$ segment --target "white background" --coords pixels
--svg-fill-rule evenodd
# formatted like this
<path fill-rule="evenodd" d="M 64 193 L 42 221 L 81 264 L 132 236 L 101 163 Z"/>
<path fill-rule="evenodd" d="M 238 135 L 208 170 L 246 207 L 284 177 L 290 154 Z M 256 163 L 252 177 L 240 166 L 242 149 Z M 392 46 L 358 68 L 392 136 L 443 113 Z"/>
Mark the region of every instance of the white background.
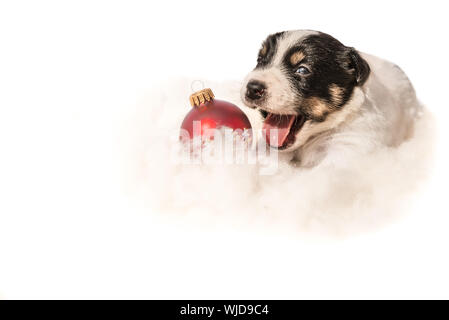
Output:
<path fill-rule="evenodd" d="M 0 10 L 0 298 L 449 298 L 449 282 L 447 180 L 447 120 L 449 116 L 447 98 L 448 51 L 447 38 L 448 23 L 446 3 L 442 1 L 413 2 L 409 1 L 299 1 L 162 1 L 1 1 Z M 208 79 L 241 79 L 254 65 L 259 45 L 268 33 L 303 28 L 320 30 L 331 34 L 346 44 L 398 63 L 410 77 L 420 98 L 439 120 L 439 145 L 433 178 L 424 189 L 413 211 L 400 222 L 375 233 L 330 243 L 316 243 L 280 235 L 229 229 L 211 233 L 196 226 L 170 223 L 161 218 L 140 212 L 122 190 L 119 159 L 120 123 L 127 110 L 135 105 L 138 93 L 171 76 L 184 76 Z"/>

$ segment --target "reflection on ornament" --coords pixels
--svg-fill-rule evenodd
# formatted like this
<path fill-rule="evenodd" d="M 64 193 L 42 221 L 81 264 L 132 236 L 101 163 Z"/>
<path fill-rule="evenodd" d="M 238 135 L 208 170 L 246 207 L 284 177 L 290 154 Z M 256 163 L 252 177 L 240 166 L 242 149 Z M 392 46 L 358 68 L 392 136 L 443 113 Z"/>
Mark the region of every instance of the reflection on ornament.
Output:
<path fill-rule="evenodd" d="M 182 122 L 181 129 L 188 133 L 189 138 L 192 139 L 199 135 L 204 140 L 213 139 L 214 132 L 223 128 L 230 128 L 235 134 L 251 138 L 251 125 L 247 117 L 240 108 L 233 104 L 225 101 L 214 99 L 214 95 L 211 89 L 204 89 L 195 93 L 190 96 L 190 102 L 193 107 Z M 180 137 L 185 137 L 182 133 Z M 199 131 L 197 127 L 199 123 Z"/>

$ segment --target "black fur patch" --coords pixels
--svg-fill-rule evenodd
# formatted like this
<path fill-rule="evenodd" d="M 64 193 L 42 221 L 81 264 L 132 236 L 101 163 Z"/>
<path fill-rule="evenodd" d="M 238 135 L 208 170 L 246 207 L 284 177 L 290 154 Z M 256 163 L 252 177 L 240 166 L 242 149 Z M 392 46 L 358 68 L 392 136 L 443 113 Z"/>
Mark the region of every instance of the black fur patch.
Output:
<path fill-rule="evenodd" d="M 267 118 L 268 114 L 268 112 L 262 109 L 259 109 L 259 111 L 261 115 L 263 118 L 263 119 Z"/>
<path fill-rule="evenodd" d="M 347 103 L 351 96 L 355 86 L 361 86 L 368 78 L 370 71 L 368 64 L 353 48 L 347 47 L 331 36 L 320 32 L 318 35 L 311 35 L 299 41 L 297 45 L 292 48 L 285 54 L 282 67 L 296 90 L 299 100 L 304 101 L 310 101 L 310 98 L 316 98 L 328 105 L 329 110 L 326 114 L 343 106 Z M 319 117 L 313 114 L 309 106 L 303 105 L 298 105 L 298 111 L 317 121 L 324 121 L 323 116 Z M 304 58 L 297 65 L 291 65 L 291 55 L 300 50 L 304 54 Z M 301 74 L 295 73 L 299 66 L 305 66 L 310 70 L 310 74 Z M 336 97 L 336 92 L 338 92 L 338 100 Z"/>
<path fill-rule="evenodd" d="M 256 69 L 258 68 L 262 68 L 269 64 L 273 58 L 275 54 L 278 40 L 285 32 L 280 32 L 271 35 L 267 37 L 267 39 L 263 42 L 262 47 L 262 48 L 259 52 Z M 265 46 L 266 50 L 265 54 L 262 54 L 263 49 Z"/>

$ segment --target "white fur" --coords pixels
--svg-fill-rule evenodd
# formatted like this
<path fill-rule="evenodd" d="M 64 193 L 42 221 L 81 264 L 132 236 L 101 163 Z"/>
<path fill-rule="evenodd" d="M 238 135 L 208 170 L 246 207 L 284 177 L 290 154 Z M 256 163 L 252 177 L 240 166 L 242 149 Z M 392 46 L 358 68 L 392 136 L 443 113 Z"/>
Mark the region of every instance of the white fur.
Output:
<path fill-rule="evenodd" d="M 397 146 L 412 135 L 414 123 L 421 110 L 413 88 L 405 74 L 394 64 L 370 55 L 362 54 L 363 58 L 368 61 L 371 69 L 370 76 L 362 88 L 356 88 L 350 101 L 339 111 L 331 114 L 331 118 L 322 123 L 314 124 L 307 123 L 298 135 L 298 139 L 291 149 L 297 149 L 296 155 L 301 161 L 301 165 L 312 166 L 322 161 L 329 163 L 339 162 L 342 166 L 350 155 L 368 154 L 377 148 L 385 146 Z M 309 140 L 315 134 L 316 138 Z"/>

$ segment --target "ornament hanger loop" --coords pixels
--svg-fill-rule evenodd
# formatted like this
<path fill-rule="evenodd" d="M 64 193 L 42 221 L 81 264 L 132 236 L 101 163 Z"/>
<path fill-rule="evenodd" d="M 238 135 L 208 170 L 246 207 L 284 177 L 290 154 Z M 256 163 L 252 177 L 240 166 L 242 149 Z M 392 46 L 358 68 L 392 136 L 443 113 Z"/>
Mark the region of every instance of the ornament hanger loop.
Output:
<path fill-rule="evenodd" d="M 193 80 L 191 83 L 191 87 L 192 93 L 195 92 L 202 90 L 205 88 L 204 82 L 200 80 Z"/>

